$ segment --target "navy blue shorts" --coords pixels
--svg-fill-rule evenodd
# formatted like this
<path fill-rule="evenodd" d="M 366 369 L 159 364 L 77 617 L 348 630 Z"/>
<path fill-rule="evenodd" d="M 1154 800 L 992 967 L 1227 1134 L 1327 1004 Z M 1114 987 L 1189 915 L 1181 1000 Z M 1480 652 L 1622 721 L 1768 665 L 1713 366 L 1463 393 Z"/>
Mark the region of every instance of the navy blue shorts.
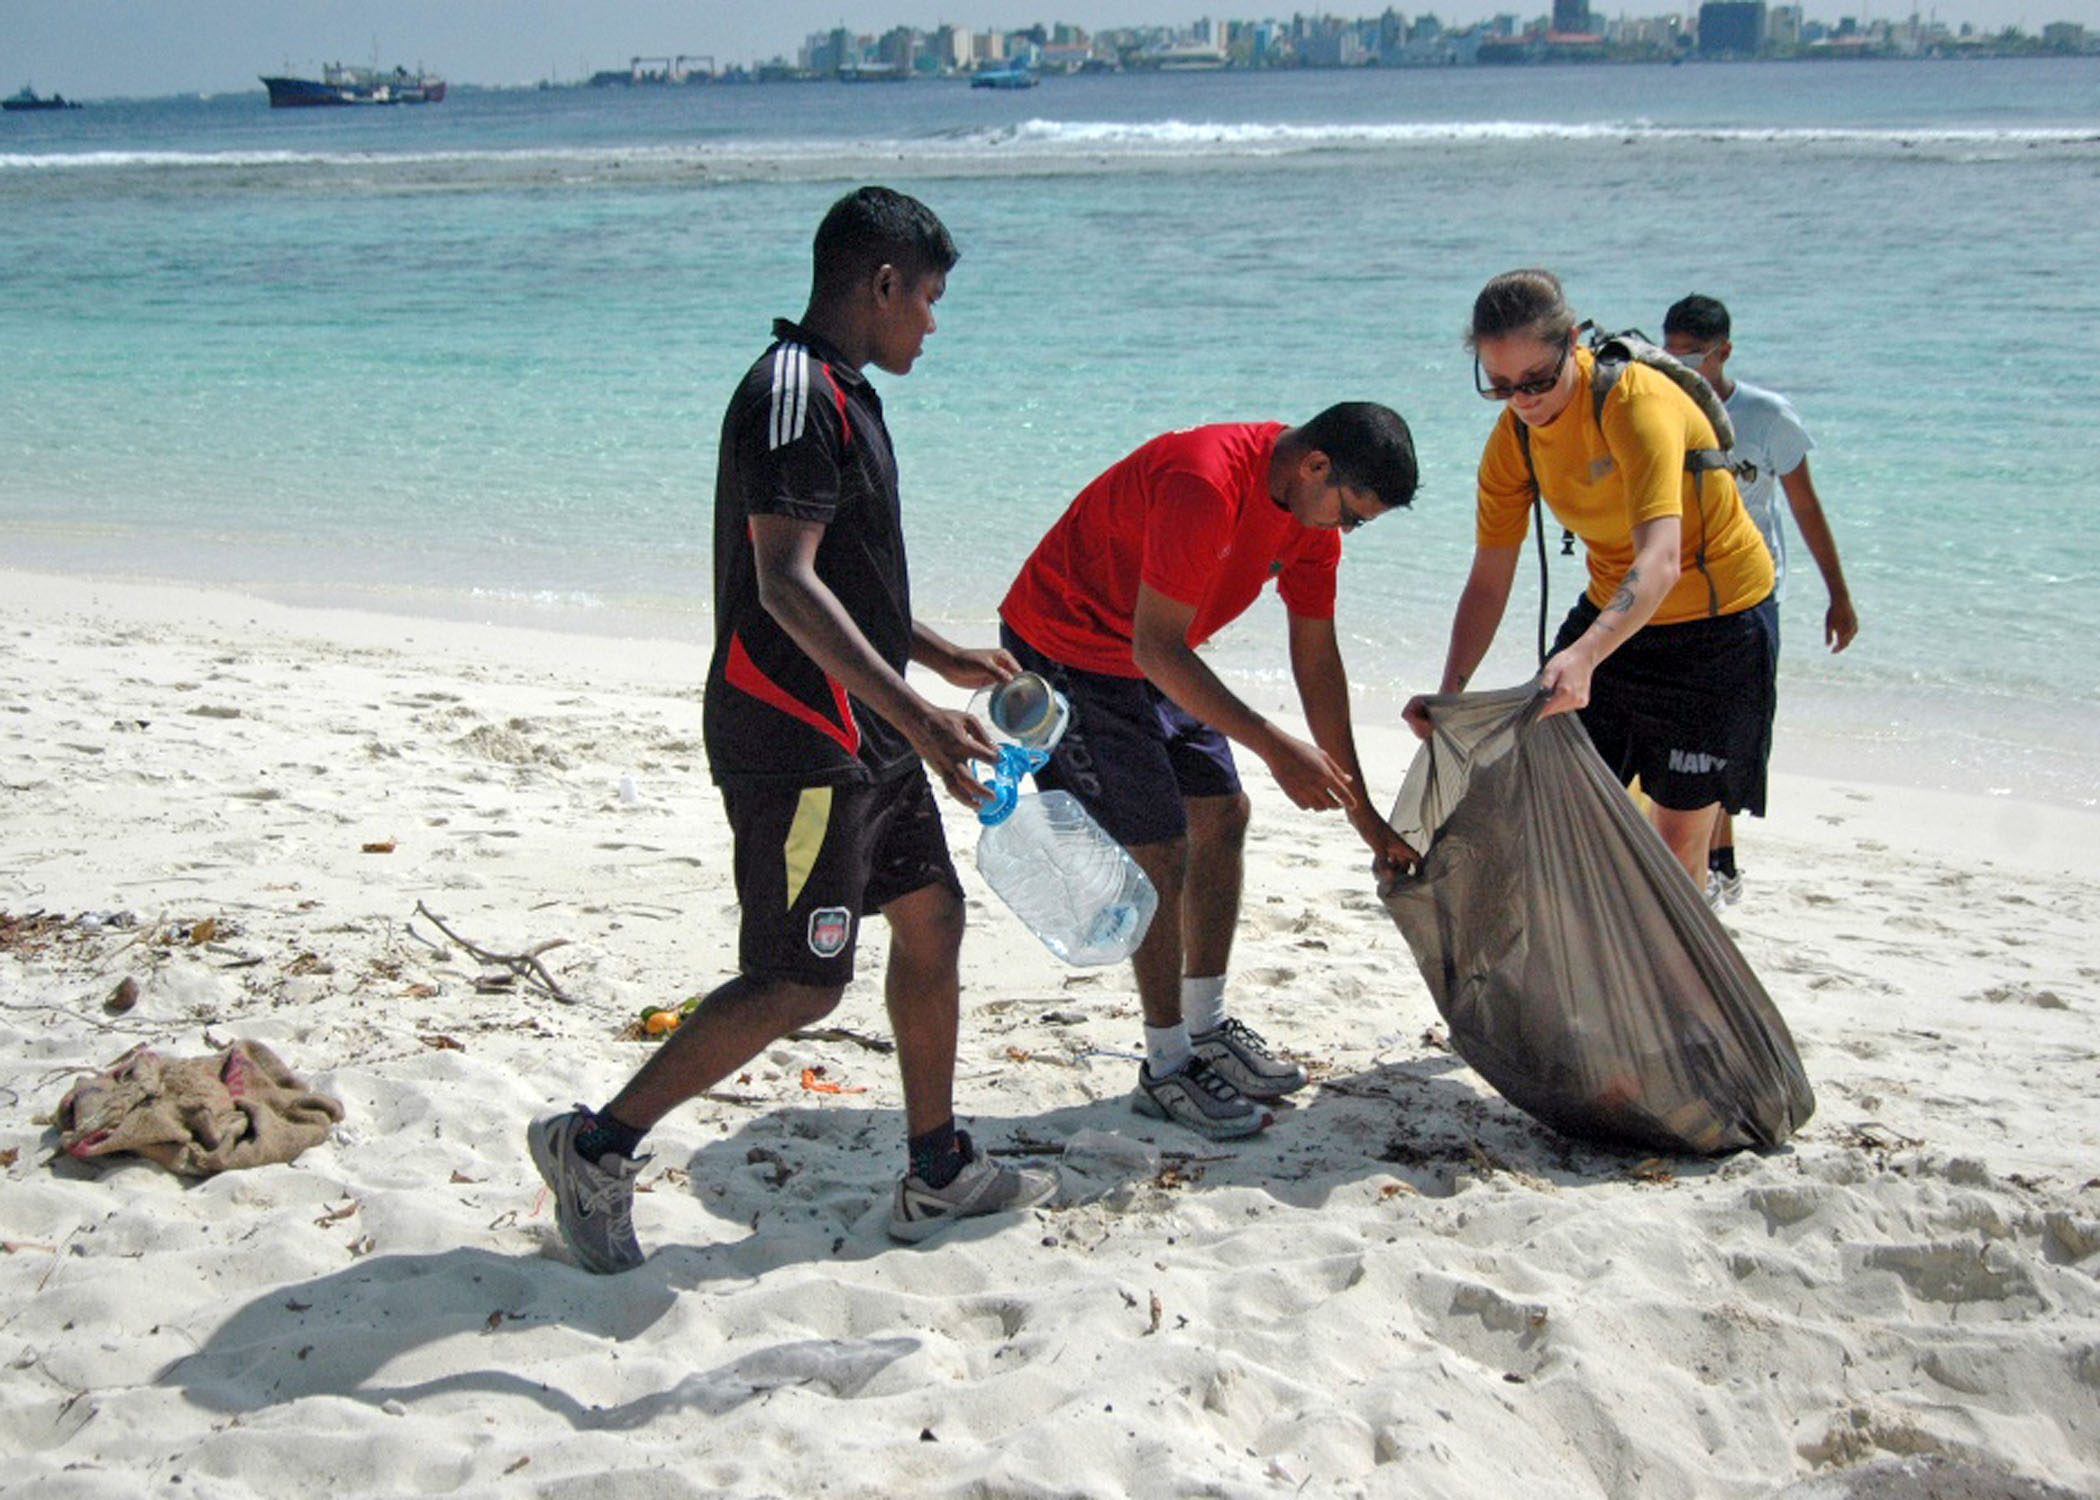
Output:
<path fill-rule="evenodd" d="M 1241 785 L 1226 736 L 1189 714 L 1145 678 L 1128 678 L 1076 669 L 1042 655 L 1002 622 L 1001 643 L 1028 669 L 1043 675 L 1069 702 L 1073 717 L 1049 764 L 1035 775 L 1039 789 L 1069 791 L 1116 841 L 1128 847 L 1164 843 L 1183 836 L 1188 825 L 1182 799 L 1236 795 Z"/>
<path fill-rule="evenodd" d="M 927 886 L 941 884 L 960 900 L 963 892 L 950 856 L 938 807 L 922 766 L 878 782 L 815 786 L 738 778 L 723 782 L 720 788 L 733 835 L 735 880 L 741 909 L 740 972 L 750 979 L 780 979 L 817 987 L 842 987 L 852 979 L 860 918 Z"/>
<path fill-rule="evenodd" d="M 1589 703 L 1578 715 L 1601 756 L 1624 784 L 1638 777 L 1645 795 L 1664 808 L 1689 812 L 1718 802 L 1727 812 L 1763 816 L 1776 696 L 1777 609 L 1770 597 L 1760 604 L 1734 614 L 1641 628 L 1595 670 Z M 1552 649 L 1555 654 L 1581 636 L 1601 612 L 1584 595 L 1566 618 Z"/>

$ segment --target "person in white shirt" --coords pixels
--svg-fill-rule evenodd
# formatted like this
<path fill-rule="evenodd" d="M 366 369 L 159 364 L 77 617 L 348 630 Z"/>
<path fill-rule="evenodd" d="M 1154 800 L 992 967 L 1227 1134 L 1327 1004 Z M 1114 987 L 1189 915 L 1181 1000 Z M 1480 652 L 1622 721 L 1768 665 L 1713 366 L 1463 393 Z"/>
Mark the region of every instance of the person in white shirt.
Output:
<path fill-rule="evenodd" d="M 1754 478 L 1738 479 L 1741 496 L 1773 556 L 1776 598 L 1784 598 L 1787 573 L 1786 533 L 1776 500 L 1781 492 L 1804 542 L 1822 577 L 1828 595 L 1823 634 L 1830 651 L 1844 651 L 1858 634 L 1858 617 L 1844 577 L 1836 543 L 1811 476 L 1808 455 L 1814 445 L 1790 402 L 1780 394 L 1728 377 L 1725 366 L 1732 353 L 1730 314 L 1724 304 L 1710 296 L 1692 293 L 1669 307 L 1663 325 L 1665 350 L 1699 371 L 1723 401 L 1736 433 L 1734 454 L 1756 465 Z M 1708 896 L 1715 905 L 1739 901 L 1743 885 L 1734 858 L 1732 819 L 1724 811 L 1716 821 L 1709 858 Z"/>

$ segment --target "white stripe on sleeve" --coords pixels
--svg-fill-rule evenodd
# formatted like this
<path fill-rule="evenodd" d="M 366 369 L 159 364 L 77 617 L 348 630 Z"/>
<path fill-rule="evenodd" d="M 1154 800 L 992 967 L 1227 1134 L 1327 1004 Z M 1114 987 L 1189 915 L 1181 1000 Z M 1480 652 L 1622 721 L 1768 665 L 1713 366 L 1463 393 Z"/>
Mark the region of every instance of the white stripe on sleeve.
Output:
<path fill-rule="evenodd" d="M 809 364 L 807 349 L 795 344 L 783 344 L 776 350 L 773 371 L 769 436 L 769 448 L 777 449 L 801 437 L 805 429 L 808 406 Z"/>

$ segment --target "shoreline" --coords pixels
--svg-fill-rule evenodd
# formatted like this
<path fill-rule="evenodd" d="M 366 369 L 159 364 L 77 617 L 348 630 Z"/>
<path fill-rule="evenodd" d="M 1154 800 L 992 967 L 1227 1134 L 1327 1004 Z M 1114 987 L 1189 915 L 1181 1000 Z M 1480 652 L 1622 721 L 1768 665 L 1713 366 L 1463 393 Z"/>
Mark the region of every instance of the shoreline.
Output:
<path fill-rule="evenodd" d="M 1902 715 L 1917 704 L 1894 687 L 1846 689 L 1804 682 L 1783 667 L 1772 769 L 1775 816 L 1798 784 L 1831 782 L 2055 809 L 2073 817 L 2100 815 L 2100 788 L 2068 743 L 2077 733 L 2061 723 L 2063 705 L 2030 695 L 1995 703 L 1978 699 L 1960 724 L 1933 729 Z M 580 604 L 572 599 L 476 598 L 423 589 L 343 589 L 301 603 L 258 585 L 0 565 L 0 590 L 37 608 L 66 607 L 72 589 L 104 589 L 114 598 L 136 590 L 136 608 L 175 607 L 174 595 L 205 619 L 225 618 L 245 608 L 266 608 L 318 623 L 341 617 L 352 630 L 379 639 L 421 623 L 424 628 L 526 632 L 567 643 L 557 655 L 596 660 L 583 642 L 626 642 L 641 648 L 694 654 L 691 687 L 696 696 L 704 682 L 711 637 L 711 611 L 703 599 L 655 606 Z M 1214 666 L 1259 712 L 1295 720 L 1298 705 L 1277 668 L 1237 671 L 1248 633 L 1243 625 L 1206 649 Z M 1413 752 L 1399 715 L 1405 696 L 1364 682 L 1358 672 L 1354 708 L 1360 736 L 1395 734 L 1403 758 Z M 1521 680 L 1524 668 L 1509 646 L 1522 633 L 1509 621 L 1480 674 L 1492 686 Z M 988 642 L 997 632 L 994 618 L 934 612 L 928 622 L 960 639 L 979 631 Z M 2021 739 L 2021 729 L 2050 730 L 2052 740 Z M 1435 666 L 1419 663 L 1423 687 L 1433 684 Z M 947 687 L 934 680 L 922 689 L 939 699 Z"/>

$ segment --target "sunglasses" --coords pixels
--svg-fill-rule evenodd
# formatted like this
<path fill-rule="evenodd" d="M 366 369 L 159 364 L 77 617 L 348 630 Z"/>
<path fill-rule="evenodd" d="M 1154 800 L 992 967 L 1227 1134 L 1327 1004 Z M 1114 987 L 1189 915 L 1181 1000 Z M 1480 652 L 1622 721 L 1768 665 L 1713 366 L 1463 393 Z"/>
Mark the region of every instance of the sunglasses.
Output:
<path fill-rule="evenodd" d="M 1556 386 L 1562 374 L 1572 346 L 1572 340 L 1561 344 L 1558 356 L 1550 373 L 1546 375 L 1504 384 L 1486 382 L 1477 353 L 1474 362 L 1476 391 L 1484 398 L 1495 401 L 1507 401 L 1517 396 L 1535 397 L 1546 394 Z"/>

